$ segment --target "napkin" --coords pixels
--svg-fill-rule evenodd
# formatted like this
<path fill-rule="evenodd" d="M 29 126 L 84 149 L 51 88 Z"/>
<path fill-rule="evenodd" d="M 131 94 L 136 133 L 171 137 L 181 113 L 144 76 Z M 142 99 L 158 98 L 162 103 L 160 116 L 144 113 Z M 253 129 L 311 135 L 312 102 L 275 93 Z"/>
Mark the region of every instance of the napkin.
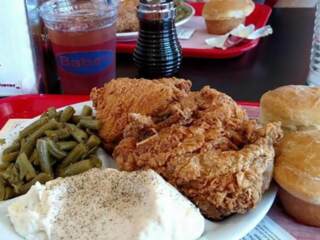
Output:
<path fill-rule="evenodd" d="M 248 40 L 254 40 L 263 37 L 267 36 L 273 33 L 272 27 L 269 25 L 267 25 L 261 28 L 255 29 L 255 26 L 252 24 L 245 26 L 241 23 L 240 25 L 228 33 L 224 35 L 219 35 L 205 39 L 206 44 L 213 48 L 227 49 L 228 48 L 234 46 L 247 39 Z"/>
<path fill-rule="evenodd" d="M 35 55 L 37 53 L 33 47 L 31 28 L 35 26 L 28 25 L 28 19 L 30 16 L 30 21 L 36 21 L 36 17 L 27 14 L 29 10 L 26 9 L 28 1 L 1 1 L 0 14 L 0 21 L 1 25 L 0 30 L 0 96 L 5 96 L 23 94 L 38 93 L 38 80 L 41 77 L 36 70 L 40 67 L 36 64 L 41 60 L 39 58 L 36 63 Z M 33 15 L 36 15 L 36 8 L 34 8 Z"/>

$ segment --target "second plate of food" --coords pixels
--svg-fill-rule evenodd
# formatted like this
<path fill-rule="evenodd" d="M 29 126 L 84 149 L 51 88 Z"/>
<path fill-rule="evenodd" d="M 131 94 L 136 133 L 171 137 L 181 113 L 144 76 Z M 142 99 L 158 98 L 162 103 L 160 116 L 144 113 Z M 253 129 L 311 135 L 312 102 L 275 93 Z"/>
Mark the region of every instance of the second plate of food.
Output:
<path fill-rule="evenodd" d="M 261 221 L 273 204 L 276 194 L 276 186 L 271 186 L 269 190 L 265 192 L 261 201 L 256 207 L 245 214 L 241 215 L 240 214 L 234 215 L 220 222 L 215 222 L 206 220 L 204 233 L 199 240 L 221 240 L 225 239 L 232 240 L 237 240 L 243 237 L 247 234 Z M 19 240 L 23 239 L 14 231 L 14 229 L 10 222 L 7 211 L 8 205 L 14 201 L 14 199 L 11 200 L 0 202 L 0 232 L 3 239 Z M 2 151 L 2 150 L 12 143 L 18 136 L 19 132 L 27 126 L 38 119 L 39 117 L 26 121 L 14 129 L 9 129 L 5 132 L 1 132 L 0 138 L 6 138 L 6 144 L 0 147 L 0 156 Z M 116 168 L 115 161 L 106 153 L 101 148 L 98 152 L 98 156 L 103 162 L 103 167 Z M 91 101 L 88 101 L 72 105 L 76 112 L 76 114 L 79 114 L 85 105 L 92 105 Z"/>
<path fill-rule="evenodd" d="M 119 14 L 117 22 L 117 32 L 116 36 L 118 41 L 122 42 L 133 41 L 137 39 L 138 35 L 138 20 L 136 16 L 136 12 L 135 11 L 137 3 L 133 0 L 126 0 L 121 2 L 122 5 L 120 5 Z M 195 9 L 189 4 L 184 2 L 180 3 L 176 2 L 177 5 L 176 10 L 176 27 L 180 26 L 184 24 L 190 20 L 195 14 Z M 132 9 L 132 11 L 129 10 Z"/>

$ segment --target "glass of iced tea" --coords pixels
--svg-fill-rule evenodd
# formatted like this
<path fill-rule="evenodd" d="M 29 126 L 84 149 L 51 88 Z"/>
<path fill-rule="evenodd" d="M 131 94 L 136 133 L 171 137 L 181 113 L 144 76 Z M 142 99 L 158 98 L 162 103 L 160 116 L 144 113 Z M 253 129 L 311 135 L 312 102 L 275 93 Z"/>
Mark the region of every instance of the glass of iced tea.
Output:
<path fill-rule="evenodd" d="M 115 77 L 115 67 L 116 21 L 118 0 L 51 0 L 44 3 L 40 8 L 40 14 L 43 19 L 48 32 L 48 37 L 51 43 L 55 57 L 59 79 L 60 79 L 62 91 L 67 94 L 88 94 L 93 87 L 100 86 Z"/>

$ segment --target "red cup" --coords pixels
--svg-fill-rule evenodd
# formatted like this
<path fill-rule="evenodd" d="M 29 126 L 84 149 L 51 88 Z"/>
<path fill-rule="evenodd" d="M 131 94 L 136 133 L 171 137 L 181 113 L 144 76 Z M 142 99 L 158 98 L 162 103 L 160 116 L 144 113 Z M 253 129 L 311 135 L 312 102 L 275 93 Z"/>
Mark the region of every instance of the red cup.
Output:
<path fill-rule="evenodd" d="M 109 81 L 115 77 L 116 22 L 117 2 L 101 0 L 75 1 L 52 0 L 43 4 L 40 9 L 40 12 L 48 31 L 48 36 L 52 46 L 55 57 L 59 79 L 60 79 L 62 91 L 67 94 L 88 94 L 93 87 L 101 87 L 105 82 Z"/>

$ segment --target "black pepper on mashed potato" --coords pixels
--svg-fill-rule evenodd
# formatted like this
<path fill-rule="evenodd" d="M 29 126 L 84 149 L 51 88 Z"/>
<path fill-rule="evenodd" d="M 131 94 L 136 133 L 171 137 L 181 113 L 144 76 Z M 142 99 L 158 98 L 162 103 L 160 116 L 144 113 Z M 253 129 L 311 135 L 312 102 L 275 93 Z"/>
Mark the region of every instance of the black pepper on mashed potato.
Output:
<path fill-rule="evenodd" d="M 48 182 L 44 185 L 38 183 L 31 188 L 28 193 L 17 199 L 8 209 L 10 219 L 16 231 L 26 239 L 38 240 L 46 239 L 50 240 L 65 239 L 93 239 L 98 240 L 107 239 L 154 240 L 158 239 L 175 240 L 194 240 L 199 238 L 204 230 L 204 219 L 199 210 L 186 198 L 173 187 L 152 170 L 131 172 L 123 172 L 113 169 L 93 169 L 85 173 L 76 176 L 61 178 Z"/>

